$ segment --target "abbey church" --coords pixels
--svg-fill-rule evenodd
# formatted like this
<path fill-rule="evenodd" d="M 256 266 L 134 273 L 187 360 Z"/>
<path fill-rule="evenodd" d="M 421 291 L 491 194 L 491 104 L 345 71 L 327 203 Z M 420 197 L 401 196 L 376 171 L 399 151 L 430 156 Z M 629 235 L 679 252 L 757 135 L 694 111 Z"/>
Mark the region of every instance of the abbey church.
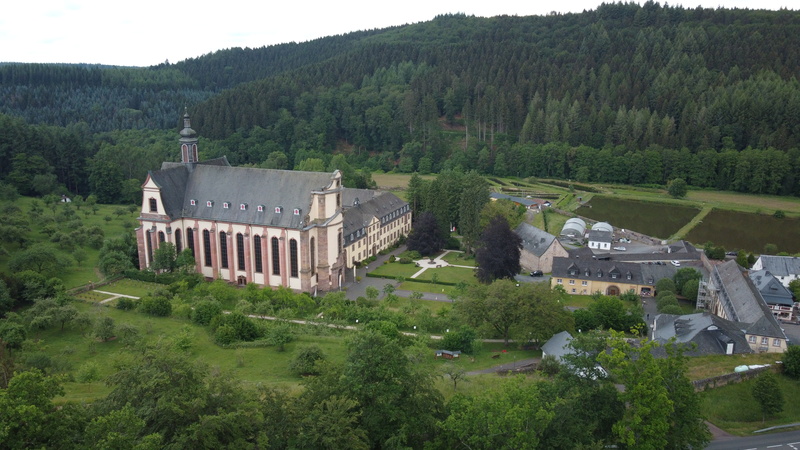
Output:
<path fill-rule="evenodd" d="M 408 204 L 390 193 L 343 188 L 341 172 L 309 172 L 231 167 L 225 157 L 199 162 L 197 135 L 186 112 L 180 136 L 181 162 L 164 162 L 160 170 L 150 171 L 143 185 L 143 201 L 136 233 L 141 270 L 151 266 L 154 252 L 162 242 L 172 242 L 178 252 L 188 249 L 193 253 L 197 271 L 209 279 L 221 279 L 240 285 L 251 283 L 313 293 L 338 289 L 344 282 L 346 269 L 388 247 L 410 231 L 411 219 Z"/>

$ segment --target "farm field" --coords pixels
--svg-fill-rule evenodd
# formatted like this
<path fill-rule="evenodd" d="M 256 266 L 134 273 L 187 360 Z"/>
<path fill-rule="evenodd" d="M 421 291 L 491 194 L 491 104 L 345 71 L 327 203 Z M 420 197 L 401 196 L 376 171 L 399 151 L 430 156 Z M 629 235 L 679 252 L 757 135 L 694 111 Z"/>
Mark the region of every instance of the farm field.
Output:
<path fill-rule="evenodd" d="M 714 209 L 696 226 L 686 235 L 686 239 L 699 245 L 710 241 L 729 249 L 742 250 L 758 253 L 763 251 L 765 244 L 771 243 L 776 245 L 779 251 L 791 253 L 800 252 L 800 219 L 787 217 L 781 220 L 769 215 Z"/>
<path fill-rule="evenodd" d="M 595 220 L 609 222 L 615 227 L 630 229 L 647 235 L 666 239 L 691 220 L 701 209 L 693 207 L 617 198 L 599 195 L 594 195 L 587 206 L 580 207 L 575 213 Z"/>

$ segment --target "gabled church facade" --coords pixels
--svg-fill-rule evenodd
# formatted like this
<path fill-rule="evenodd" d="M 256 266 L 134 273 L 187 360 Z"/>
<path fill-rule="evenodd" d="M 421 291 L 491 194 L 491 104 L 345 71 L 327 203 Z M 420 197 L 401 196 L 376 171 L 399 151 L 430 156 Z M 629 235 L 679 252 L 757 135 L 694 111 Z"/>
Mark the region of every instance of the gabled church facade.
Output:
<path fill-rule="evenodd" d="M 198 158 L 197 137 L 186 112 L 180 140 L 181 163 L 164 162 L 160 170 L 150 172 L 142 187 L 143 199 L 136 233 L 141 270 L 151 266 L 155 250 L 164 242 L 172 242 L 178 252 L 188 248 L 193 253 L 197 271 L 209 279 L 221 279 L 241 285 L 249 283 L 275 287 L 281 286 L 304 292 L 328 291 L 339 288 L 343 282 L 345 263 L 343 244 L 342 180 L 340 172 L 324 173 L 230 167 L 226 157 L 200 162 Z"/>

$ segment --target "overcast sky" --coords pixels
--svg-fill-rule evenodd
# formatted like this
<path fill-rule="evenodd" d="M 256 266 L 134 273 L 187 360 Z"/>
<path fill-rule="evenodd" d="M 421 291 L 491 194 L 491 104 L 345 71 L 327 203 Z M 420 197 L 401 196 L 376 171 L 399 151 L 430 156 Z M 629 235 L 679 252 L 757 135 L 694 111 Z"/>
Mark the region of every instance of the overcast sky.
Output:
<path fill-rule="evenodd" d="M 579 12 L 597 7 L 603 0 L 567 0 L 557 1 L 535 0 L 412 0 L 390 1 L 342 0 L 338 1 L 268 0 L 140 0 L 132 1 L 98 0 L 8 0 L 0 13 L 0 62 L 81 63 L 138 66 L 156 65 L 168 59 L 171 63 L 232 47 L 255 47 L 288 42 L 302 42 L 336 34 L 427 21 L 440 14 L 457 13 L 480 16 L 513 15 L 544 15 L 550 12 Z M 720 6 L 759 9 L 800 8 L 800 0 L 689 0 L 666 2 L 692 9 L 698 5 L 713 8 Z"/>

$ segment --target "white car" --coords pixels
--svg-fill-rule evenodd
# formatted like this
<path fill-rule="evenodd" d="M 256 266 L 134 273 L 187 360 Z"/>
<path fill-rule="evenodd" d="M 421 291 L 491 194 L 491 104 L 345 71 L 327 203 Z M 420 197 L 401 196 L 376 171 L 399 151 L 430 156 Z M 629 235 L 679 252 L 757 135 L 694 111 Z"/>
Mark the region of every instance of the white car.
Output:
<path fill-rule="evenodd" d="M 671 263 L 672 265 L 676 267 L 680 267 L 680 262 L 676 260 L 672 260 Z"/>
<path fill-rule="evenodd" d="M 630 239 L 626 238 L 621 238 L 620 237 L 619 242 L 624 243 L 630 243 L 631 241 Z"/>
<path fill-rule="evenodd" d="M 613 250 L 620 251 L 626 251 L 626 247 L 620 246 L 616 247 L 613 247 Z"/>

